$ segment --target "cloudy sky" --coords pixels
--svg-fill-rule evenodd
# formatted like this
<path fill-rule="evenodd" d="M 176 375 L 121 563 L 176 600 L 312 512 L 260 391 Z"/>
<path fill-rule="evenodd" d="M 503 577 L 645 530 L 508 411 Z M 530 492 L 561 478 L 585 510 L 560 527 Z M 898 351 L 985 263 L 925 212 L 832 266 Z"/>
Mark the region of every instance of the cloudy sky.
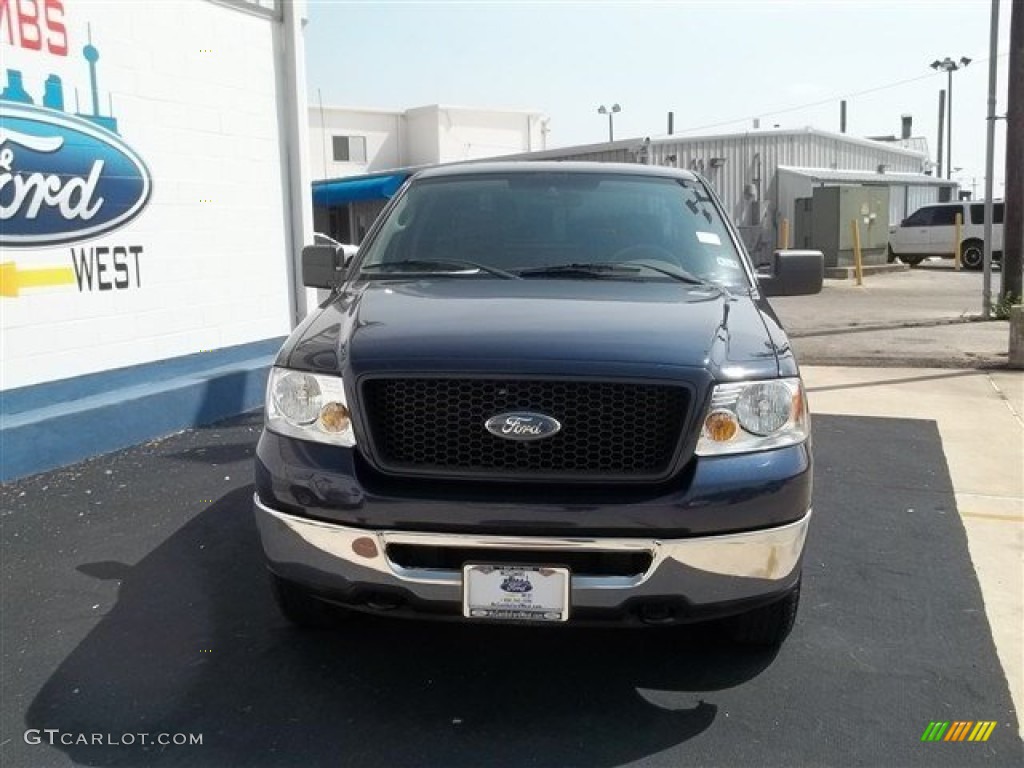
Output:
<path fill-rule="evenodd" d="M 550 117 L 549 148 L 606 140 L 608 119 L 596 113 L 599 105 L 619 103 L 623 111 L 615 117 L 616 138 L 665 135 L 669 110 L 675 113 L 676 134 L 693 135 L 744 130 L 758 117 L 762 127 L 811 127 L 839 131 L 839 99 L 848 99 L 848 132 L 861 136 L 899 133 L 901 113 L 913 115 L 915 135 L 927 136 L 934 160 L 939 90 L 946 86 L 946 75 L 928 67 L 934 59 L 969 57 L 974 62 L 954 75 L 953 165 L 966 188 L 975 180 L 981 195 L 984 171 L 990 0 L 927 0 L 780 2 L 776 0 L 741 2 L 525 2 L 405 2 L 310 0 L 310 23 L 307 30 L 308 80 L 311 104 L 321 95 L 325 104 L 401 109 L 435 103 L 491 108 L 537 109 Z M 1010 0 L 1002 0 L 997 113 L 1005 114 Z M 996 195 L 1002 192 L 1005 127 L 997 124 Z"/>

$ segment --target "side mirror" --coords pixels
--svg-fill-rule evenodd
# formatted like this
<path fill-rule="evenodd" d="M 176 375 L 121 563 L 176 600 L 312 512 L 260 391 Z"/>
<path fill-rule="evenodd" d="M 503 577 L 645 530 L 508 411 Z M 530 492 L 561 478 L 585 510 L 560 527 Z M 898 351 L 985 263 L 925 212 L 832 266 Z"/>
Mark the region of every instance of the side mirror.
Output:
<path fill-rule="evenodd" d="M 805 250 L 781 250 L 773 252 L 773 262 L 758 269 L 758 283 L 765 296 L 787 296 L 817 294 L 822 290 L 824 271 L 824 256 L 821 251 Z"/>
<path fill-rule="evenodd" d="M 312 288 L 334 289 L 340 284 L 344 277 L 344 259 L 339 248 L 332 245 L 310 245 L 303 248 L 301 255 L 303 285 Z"/>

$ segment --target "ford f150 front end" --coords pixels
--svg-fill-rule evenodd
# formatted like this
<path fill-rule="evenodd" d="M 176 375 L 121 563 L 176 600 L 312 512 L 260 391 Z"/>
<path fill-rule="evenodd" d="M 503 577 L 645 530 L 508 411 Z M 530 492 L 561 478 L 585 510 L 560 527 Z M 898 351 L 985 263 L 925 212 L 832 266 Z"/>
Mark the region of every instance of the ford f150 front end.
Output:
<path fill-rule="evenodd" d="M 499 622 L 631 621 L 669 624 L 721 617 L 737 640 L 770 645 L 785 639 L 797 610 L 802 553 L 811 514 L 810 424 L 805 395 L 788 341 L 764 294 L 821 289 L 821 254 L 777 252 L 774 273 L 759 278 L 710 188 L 699 177 L 671 169 L 595 164 L 504 163 L 433 169 L 413 177 L 383 212 L 350 264 L 331 246 L 313 246 L 303 253 L 305 282 L 332 293 L 290 336 L 269 376 L 265 425 L 256 456 L 256 516 L 278 600 L 286 615 L 301 624 L 321 624 L 357 610 Z"/>

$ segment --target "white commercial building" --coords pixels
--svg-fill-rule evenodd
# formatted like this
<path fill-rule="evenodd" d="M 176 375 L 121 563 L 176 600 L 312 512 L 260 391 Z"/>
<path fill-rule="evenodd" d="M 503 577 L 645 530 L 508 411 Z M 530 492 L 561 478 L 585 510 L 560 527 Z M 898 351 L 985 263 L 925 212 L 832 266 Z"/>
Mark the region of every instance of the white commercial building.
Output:
<path fill-rule="evenodd" d="M 303 34 L 305 0 L 176 0 L 172 2 L 98 2 L 86 0 L 0 2 L 0 324 L 4 479 L 257 406 L 270 354 L 305 310 L 305 291 L 296 278 L 297 248 L 311 238 Z"/>
<path fill-rule="evenodd" d="M 400 111 L 343 107 L 310 106 L 308 110 L 311 169 L 313 175 L 316 229 L 343 242 L 359 242 L 388 196 L 413 168 L 543 150 L 546 145 L 548 120 L 541 112 L 526 110 L 494 110 L 442 105 L 430 105 Z M 404 169 L 404 175 L 394 175 L 395 169 Z"/>
<path fill-rule="evenodd" d="M 430 105 L 400 111 L 343 107 L 310 106 L 308 110 L 310 141 L 311 172 L 316 180 L 366 174 L 410 166 L 423 166 L 546 149 L 547 120 L 541 112 L 524 110 L 493 110 L 443 105 Z"/>

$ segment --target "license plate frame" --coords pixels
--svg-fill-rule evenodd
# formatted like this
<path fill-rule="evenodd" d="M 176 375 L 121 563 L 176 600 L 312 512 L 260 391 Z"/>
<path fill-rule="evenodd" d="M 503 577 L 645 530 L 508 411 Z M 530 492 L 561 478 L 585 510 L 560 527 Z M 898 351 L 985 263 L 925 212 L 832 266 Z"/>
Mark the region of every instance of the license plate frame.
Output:
<path fill-rule="evenodd" d="M 465 618 L 486 621 L 512 621 L 536 623 L 560 623 L 569 621 L 571 573 L 568 567 L 553 565 L 486 563 L 477 562 L 463 564 L 463 614 Z"/>

